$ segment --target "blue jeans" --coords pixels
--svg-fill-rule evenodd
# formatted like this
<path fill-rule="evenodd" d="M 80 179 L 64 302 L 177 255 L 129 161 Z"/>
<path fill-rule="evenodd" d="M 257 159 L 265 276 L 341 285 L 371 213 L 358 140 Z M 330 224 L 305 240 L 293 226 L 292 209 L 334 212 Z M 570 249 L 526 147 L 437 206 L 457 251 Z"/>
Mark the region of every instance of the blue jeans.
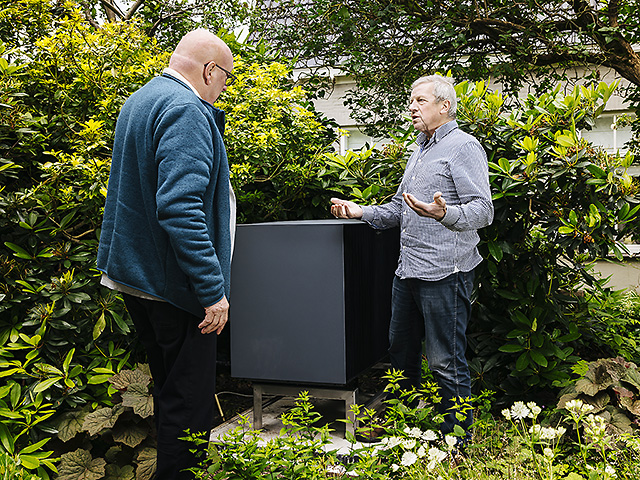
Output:
<path fill-rule="evenodd" d="M 471 295 L 473 286 L 474 272 L 456 272 L 440 281 L 427 281 L 416 279 L 394 279 L 392 298 L 392 315 L 389 332 L 389 353 L 393 369 L 403 370 L 408 379 L 403 386 L 420 388 L 421 382 L 421 361 L 423 340 L 429 367 L 439 386 L 442 400 L 437 409 L 445 418 L 440 430 L 445 434 L 452 433 L 455 424 L 459 424 L 467 433 L 468 441 L 473 417 L 470 408 L 463 421 L 456 419 L 456 410 L 451 410 L 458 398 L 465 398 L 471 395 L 470 374 L 465 354 L 467 342 L 466 331 L 471 311 Z"/>

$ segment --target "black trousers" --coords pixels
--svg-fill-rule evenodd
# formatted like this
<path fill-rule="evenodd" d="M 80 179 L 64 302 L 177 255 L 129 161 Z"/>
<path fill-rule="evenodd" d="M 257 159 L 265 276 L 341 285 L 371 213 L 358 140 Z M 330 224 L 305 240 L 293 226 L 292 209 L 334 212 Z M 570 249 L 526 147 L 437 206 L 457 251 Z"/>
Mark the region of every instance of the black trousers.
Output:
<path fill-rule="evenodd" d="M 140 298 L 123 294 L 126 306 L 136 328 L 137 334 L 146 351 L 154 384 L 153 396 L 157 434 L 157 463 L 156 480 L 172 480 L 193 479 L 194 475 L 183 470 L 197 465 L 199 459 L 189 451 L 195 448 L 194 444 L 178 439 L 185 436 L 185 430 L 189 429 L 191 433 L 206 432 L 206 440 L 212 427 L 215 397 L 216 359 L 216 333 L 202 335 L 197 326 L 205 316 L 199 318 L 168 303 Z"/>

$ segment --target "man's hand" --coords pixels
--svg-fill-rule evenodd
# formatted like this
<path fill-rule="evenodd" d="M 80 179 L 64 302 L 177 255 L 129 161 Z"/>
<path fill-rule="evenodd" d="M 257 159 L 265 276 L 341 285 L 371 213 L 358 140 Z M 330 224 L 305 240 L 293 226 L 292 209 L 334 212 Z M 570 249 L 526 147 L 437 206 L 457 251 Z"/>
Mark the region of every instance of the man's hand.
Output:
<path fill-rule="evenodd" d="M 331 213 L 337 218 L 347 218 L 360 219 L 363 214 L 362 208 L 354 202 L 343 200 L 336 198 L 332 198 Z"/>
<path fill-rule="evenodd" d="M 217 303 L 205 308 L 205 318 L 198 326 L 200 329 L 202 334 L 208 334 L 214 332 L 219 335 L 228 321 L 228 316 L 229 304 L 225 296 Z"/>
<path fill-rule="evenodd" d="M 433 218 L 439 221 L 442 220 L 446 213 L 446 203 L 442 196 L 442 192 L 436 192 L 434 195 L 434 201 L 431 203 L 422 202 L 417 199 L 411 194 L 407 193 L 403 193 L 404 200 L 412 210 L 413 209 L 418 215 L 425 217 Z"/>

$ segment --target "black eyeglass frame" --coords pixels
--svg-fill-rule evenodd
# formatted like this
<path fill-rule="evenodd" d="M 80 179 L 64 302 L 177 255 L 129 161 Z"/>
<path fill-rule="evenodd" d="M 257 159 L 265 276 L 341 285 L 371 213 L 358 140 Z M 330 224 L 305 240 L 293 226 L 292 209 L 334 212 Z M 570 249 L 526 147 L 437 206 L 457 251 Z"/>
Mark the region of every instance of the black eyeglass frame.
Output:
<path fill-rule="evenodd" d="M 205 69 L 210 63 L 214 62 L 214 67 L 217 67 L 221 69 L 226 75 L 225 85 L 228 86 L 232 85 L 236 80 L 237 78 L 235 75 L 219 65 L 213 61 L 211 61 L 204 64 Z"/>

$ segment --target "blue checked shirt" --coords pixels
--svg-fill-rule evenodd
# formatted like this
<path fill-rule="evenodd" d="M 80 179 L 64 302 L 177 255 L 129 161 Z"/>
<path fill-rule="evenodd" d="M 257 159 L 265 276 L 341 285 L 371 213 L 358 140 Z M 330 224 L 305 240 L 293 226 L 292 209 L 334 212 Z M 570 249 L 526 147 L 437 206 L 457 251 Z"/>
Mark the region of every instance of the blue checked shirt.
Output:
<path fill-rule="evenodd" d="M 415 278 L 430 281 L 440 280 L 458 271 L 469 272 L 483 260 L 476 249 L 479 239 L 477 230 L 491 224 L 493 217 L 493 207 L 489 185 L 487 157 L 483 148 L 475 138 L 459 129 L 456 121 L 450 121 L 438 128 L 430 139 L 422 132 L 416 140 L 420 148 L 413 153 L 409 160 L 399 189 L 389 203 L 378 206 L 363 206 L 363 219 L 375 228 L 382 229 L 400 226 L 400 255 L 396 275 L 402 279 Z M 433 196 L 436 191 L 441 191 L 447 206 L 446 214 L 441 221 L 417 215 L 403 200 L 402 192 L 411 193 L 419 200 L 429 203 L 433 202 Z"/>

